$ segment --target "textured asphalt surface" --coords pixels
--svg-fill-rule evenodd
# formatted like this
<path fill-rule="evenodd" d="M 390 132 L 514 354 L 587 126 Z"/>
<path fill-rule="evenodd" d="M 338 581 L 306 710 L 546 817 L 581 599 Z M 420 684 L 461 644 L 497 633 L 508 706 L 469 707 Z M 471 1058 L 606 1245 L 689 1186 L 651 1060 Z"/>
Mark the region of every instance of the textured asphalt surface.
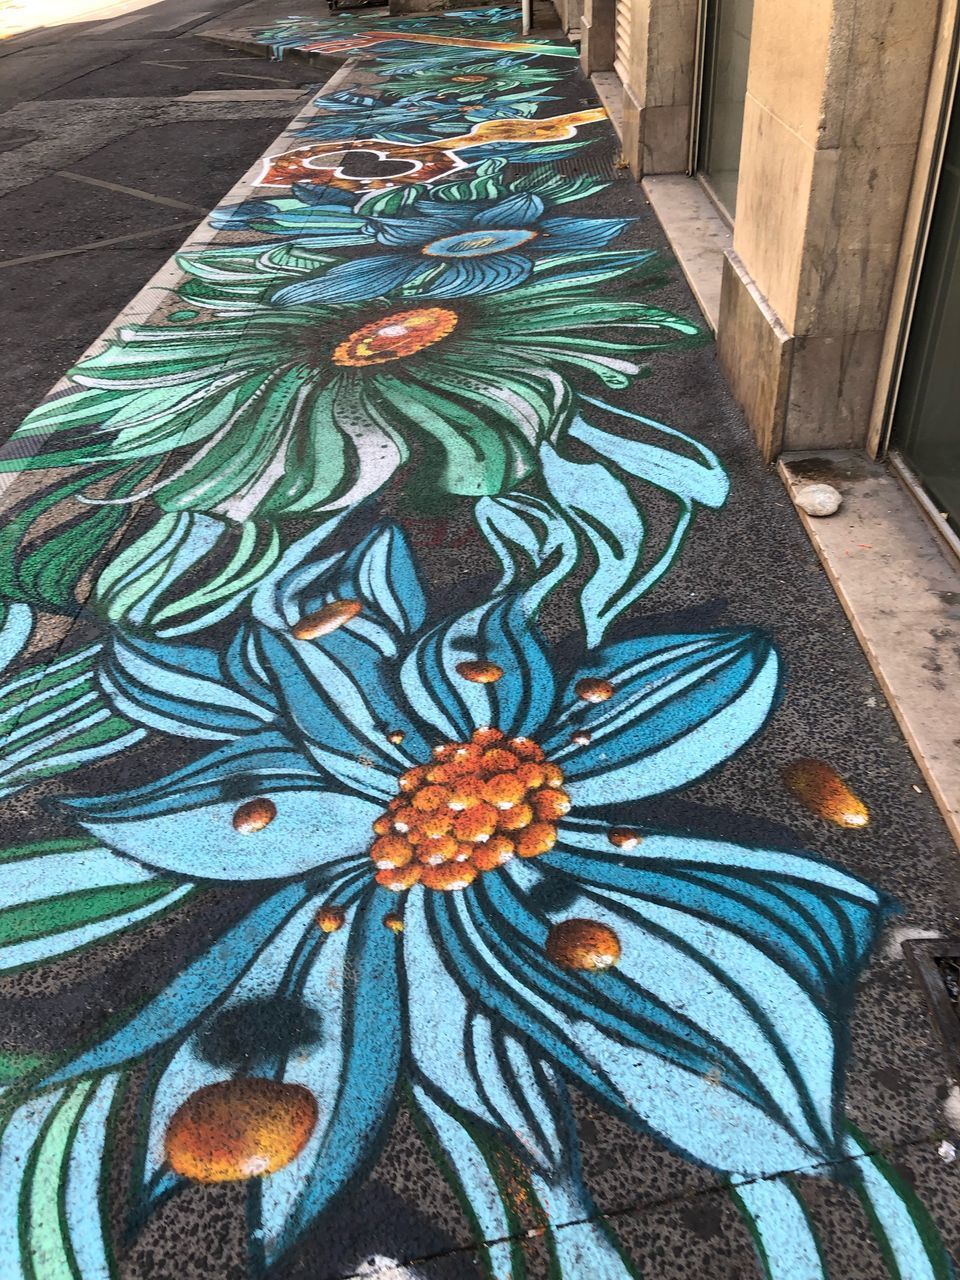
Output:
<path fill-rule="evenodd" d="M 323 82 L 337 65 L 331 61 L 269 63 L 259 57 L 215 46 L 195 34 L 199 27 L 242 11 L 243 6 L 221 0 L 166 0 L 121 18 L 45 29 L 0 42 L 0 365 L 3 391 L 0 431 L 4 439 L 57 378 L 101 332 L 299 110 L 311 85 Z M 125 192 L 95 184 L 104 182 L 130 189 Z"/>
<path fill-rule="evenodd" d="M 22 37 L 0 49 L 0 188 L 3 384 L 2 430 L 5 436 L 170 254 L 297 111 L 297 100 L 184 100 L 196 90 L 267 90 L 306 86 L 326 79 L 325 67 L 288 58 L 277 64 L 215 47 L 193 34 L 198 26 L 240 8 L 212 0 L 165 0 L 129 20 Z M 764 469 L 719 372 L 711 345 L 698 350 L 659 354 L 643 387 L 642 412 L 688 431 L 719 453 L 731 476 L 732 495 L 722 513 L 703 513 L 679 563 L 630 619 L 650 630 L 681 631 L 752 625 L 771 631 L 787 668 L 785 700 L 767 730 L 716 775 L 630 815 L 628 819 L 748 843 L 814 851 L 880 886 L 903 907 L 894 928 L 960 933 L 957 852 L 776 476 Z M 942 1046 L 930 1028 L 924 1003 L 893 935 L 865 973 L 855 1012 L 847 1092 L 847 1112 L 914 1183 L 955 1254 L 960 1243 L 960 1164 L 944 1164 L 936 1148 L 953 1134 L 945 1109 L 951 1084 Z M 587 1179 L 598 1203 L 646 1277 L 742 1280 L 757 1273 L 750 1238 L 713 1173 L 694 1167 L 582 1101 L 578 1108 Z M 302 1279 L 355 1274 L 359 1258 L 412 1257 L 423 1280 L 454 1280 L 481 1275 L 461 1210 L 404 1113 L 376 1165 L 321 1232 L 313 1232 L 281 1274 Z M 135 961 L 119 942 L 102 970 L 65 966 L 34 988 L 15 977 L 0 986 L 0 1020 L 22 1027 L 26 1047 L 36 1052 L 100 1025 L 108 1013 L 175 972 L 204 930 L 241 908 L 239 891 L 228 902 L 205 906 L 176 930 L 152 929 Z M 124 1280 L 240 1276 L 243 1222 L 231 1188 L 199 1188 L 163 1209 L 125 1259 Z M 810 754 L 828 760 L 855 785 L 875 816 L 869 829 L 853 832 L 834 828 L 793 803 L 779 780 L 783 765 Z M 829 1251 L 833 1276 L 877 1280 L 888 1274 L 862 1228 L 854 1198 L 828 1180 L 808 1179 L 803 1190 Z M 432 591 L 472 597 L 490 580 L 487 551 L 464 534 L 466 513 L 418 518 Z M 667 249 L 639 187 L 621 173 L 590 213 L 634 216 L 636 243 Z M 695 318 L 697 306 L 677 270 L 657 295 L 658 305 Z M 0 836 L 13 838 L 41 799 L 6 804 Z M 181 209 L 64 176 L 67 171 L 194 207 Z M 544 1250 L 535 1235 L 525 1242 L 532 1276 L 546 1275 Z M 122 243 L 44 257 L 99 240 L 136 235 Z M 559 616 L 554 637 L 570 629 Z"/>

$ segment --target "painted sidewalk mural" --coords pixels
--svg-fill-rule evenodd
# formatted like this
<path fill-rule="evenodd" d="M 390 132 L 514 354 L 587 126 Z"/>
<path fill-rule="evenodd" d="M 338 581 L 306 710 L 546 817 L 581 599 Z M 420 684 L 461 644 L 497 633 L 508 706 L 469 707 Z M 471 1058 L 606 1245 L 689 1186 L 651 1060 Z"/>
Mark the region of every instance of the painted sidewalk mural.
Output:
<path fill-rule="evenodd" d="M 697 323 L 657 305 L 665 263 L 629 241 L 630 219 L 597 215 L 612 174 L 604 112 L 575 98 L 573 48 L 518 36 L 516 12 L 494 8 L 418 19 L 293 19 L 256 37 L 264 45 L 361 57 L 349 86 L 322 95 L 260 168 L 250 197 L 221 206 L 138 316 L 111 332 L 0 451 L 8 517 L 0 531 L 2 786 L 7 798 L 44 783 L 44 817 L 0 854 L 0 967 L 42 985 L 44 972 L 98 973 L 101 955 L 198 918 L 174 973 L 159 972 L 145 1001 L 114 1007 L 94 1039 L 31 1055 L 7 1026 L 0 1148 L 0 1276 L 39 1280 L 123 1277 L 125 1251 L 172 1201 L 213 1184 L 233 1184 L 244 1197 L 249 1275 L 268 1273 L 336 1221 L 344 1192 L 362 1183 L 401 1112 L 412 1118 L 459 1195 L 493 1277 L 522 1277 L 529 1216 L 548 1243 L 554 1276 L 608 1280 L 640 1274 L 596 1210 L 582 1175 L 574 1108 L 580 1095 L 719 1178 L 751 1229 L 758 1277 L 813 1280 L 828 1273 L 794 1174 L 836 1180 L 858 1199 L 892 1278 L 945 1280 L 953 1271 L 920 1200 L 844 1116 L 843 1071 L 855 980 L 891 904 L 872 886 L 813 856 L 637 823 L 630 805 L 677 791 L 720 768 L 775 716 L 783 675 L 771 637 L 747 626 L 672 632 L 644 626 L 645 600 L 678 561 L 699 517 L 724 506 L 729 484 L 721 460 L 676 425 L 643 415 L 642 379 L 659 356 L 703 341 Z M 826 763 L 798 760 L 786 780 L 797 800 L 842 830 L 867 825 L 868 809 Z M 455 515 L 483 569 L 452 592 L 431 587 L 428 525 Z M 550 612 L 566 599 L 576 626 L 560 638 Z M 202 913 L 229 889 L 230 910 Z"/>

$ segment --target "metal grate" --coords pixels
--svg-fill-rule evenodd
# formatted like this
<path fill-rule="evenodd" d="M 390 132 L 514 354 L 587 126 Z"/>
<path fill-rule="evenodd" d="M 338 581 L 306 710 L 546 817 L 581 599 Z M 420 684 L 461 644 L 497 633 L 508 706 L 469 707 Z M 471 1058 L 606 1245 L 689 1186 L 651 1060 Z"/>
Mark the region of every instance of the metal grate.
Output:
<path fill-rule="evenodd" d="M 904 941 L 903 947 L 904 954 L 927 999 L 935 1028 L 944 1044 L 949 1069 L 956 1079 L 960 1082 L 960 937 Z"/>

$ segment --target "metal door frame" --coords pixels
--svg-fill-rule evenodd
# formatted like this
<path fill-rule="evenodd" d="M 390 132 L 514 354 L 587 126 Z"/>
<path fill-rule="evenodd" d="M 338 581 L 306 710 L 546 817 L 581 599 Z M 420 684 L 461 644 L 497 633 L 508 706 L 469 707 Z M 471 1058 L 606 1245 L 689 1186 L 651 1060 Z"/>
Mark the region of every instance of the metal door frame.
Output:
<path fill-rule="evenodd" d="M 880 458 L 890 452 L 894 415 L 901 388 L 911 334 L 915 320 L 921 277 L 926 263 L 935 206 L 942 174 L 947 138 L 954 112 L 960 110 L 957 98 L 960 87 L 960 6 L 958 6 L 947 56 L 948 69 L 938 115 L 932 159 L 924 180 L 924 190 L 919 231 L 909 271 L 904 303 L 895 322 L 897 326 L 896 342 L 891 372 L 884 394 L 880 431 L 874 439 L 868 441 L 868 452 Z M 915 485 L 909 465 L 897 452 L 898 472 L 911 489 Z M 927 503 L 925 492 L 919 485 L 917 496 L 922 492 Z"/>

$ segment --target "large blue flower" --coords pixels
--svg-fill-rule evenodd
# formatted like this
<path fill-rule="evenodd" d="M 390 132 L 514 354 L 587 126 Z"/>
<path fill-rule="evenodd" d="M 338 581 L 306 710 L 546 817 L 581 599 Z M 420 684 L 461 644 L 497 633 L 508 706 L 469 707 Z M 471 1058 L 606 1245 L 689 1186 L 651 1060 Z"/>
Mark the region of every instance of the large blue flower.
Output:
<path fill-rule="evenodd" d="M 506 55 L 495 58 L 490 52 L 472 59 L 461 49 L 439 47 L 433 48 L 429 57 L 419 60 L 405 59 L 394 66 L 378 68 L 377 93 L 409 93 L 412 89 L 445 99 L 454 98 L 461 102 L 486 101 L 499 94 L 518 89 L 528 91 L 539 86 L 546 87 L 557 84 L 563 74 L 554 63 L 553 67 L 540 65 L 538 58 L 527 55 Z"/>
<path fill-rule="evenodd" d="M 622 218 L 590 219 L 553 215 L 546 199 L 527 191 L 496 199 L 464 200 L 442 199 L 442 188 L 435 198 L 424 196 L 411 203 L 396 217 L 365 214 L 363 237 L 396 251 L 347 261 L 319 275 L 278 290 L 272 301 L 281 306 L 375 298 L 415 281 L 425 297 L 453 298 L 508 289 L 529 279 L 538 259 L 559 266 L 575 262 L 580 272 L 594 260 L 599 268 L 608 264 L 609 256 L 595 254 L 620 234 L 631 220 Z M 322 248 L 323 235 L 313 241 Z"/>
<path fill-rule="evenodd" d="M 544 103 L 557 100 L 537 90 L 501 94 L 485 103 L 473 100 L 460 104 L 442 99 L 422 90 L 399 97 L 386 98 L 347 91 L 340 91 L 318 97 L 313 103 L 322 113 L 295 131 L 300 139 L 345 140 L 356 138 L 376 138 L 401 143 L 418 143 L 466 132 L 470 126 L 486 120 L 501 119 L 532 118 Z"/>
<path fill-rule="evenodd" d="M 242 1077 L 296 1086 L 316 1099 L 316 1121 L 300 1152 L 252 1186 L 253 1237 L 268 1262 L 283 1253 L 375 1151 L 402 1080 L 452 1163 L 488 1240 L 509 1235 L 509 1217 L 491 1172 L 493 1149 L 520 1163 L 553 1225 L 579 1224 L 553 1241 L 562 1274 L 614 1279 L 630 1274 L 595 1215 L 579 1173 L 565 1080 L 683 1154 L 741 1182 L 739 1199 L 794 1224 L 798 1205 L 775 1181 L 754 1190 L 749 1180 L 843 1159 L 837 1046 L 856 973 L 883 908 L 876 892 L 854 878 L 811 858 L 624 824 L 620 806 L 683 786 L 719 765 L 760 730 L 777 696 L 777 659 L 765 637 L 749 630 L 644 637 L 603 647 L 559 686 L 522 594 L 507 594 L 439 623 L 426 624 L 426 601 L 400 530 L 384 524 L 349 553 L 321 557 L 317 534 L 293 549 L 254 594 L 249 618 L 224 650 L 120 635 L 103 668 L 103 684 L 125 716 L 181 736 L 220 741 L 211 753 L 159 781 L 121 794 L 70 800 L 71 810 L 99 843 L 176 881 L 260 881 L 262 901 L 135 1016 L 42 1081 L 67 1099 L 164 1045 L 163 1064 L 147 1085 L 141 1168 L 146 1205 L 176 1187 L 166 1142 L 172 1119 L 202 1089 Z M 500 754 L 479 783 L 517 857 L 482 858 L 493 837 L 458 835 L 457 854 L 432 859 L 430 842 L 446 849 L 445 823 L 478 807 L 452 800 L 457 786 L 478 785 L 456 765 L 472 744 Z M 418 812 L 417 876 L 391 858 L 392 841 L 410 841 L 409 801 L 433 789 Z M 509 778 L 525 780 L 526 801 L 511 793 Z M 437 879 L 437 866 L 473 868 Z"/>

